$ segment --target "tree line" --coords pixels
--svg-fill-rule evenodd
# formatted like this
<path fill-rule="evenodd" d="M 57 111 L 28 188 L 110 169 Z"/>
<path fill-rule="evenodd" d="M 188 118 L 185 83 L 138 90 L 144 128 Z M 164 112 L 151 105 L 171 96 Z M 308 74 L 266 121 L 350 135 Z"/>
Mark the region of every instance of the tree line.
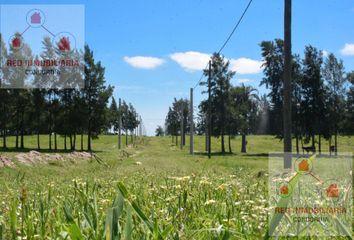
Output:
<path fill-rule="evenodd" d="M 15 148 L 25 148 L 25 135 L 37 135 L 37 148 L 42 149 L 40 135 L 48 134 L 49 150 L 58 150 L 57 135 L 64 136 L 64 150 L 77 150 L 77 136 L 81 136 L 80 141 L 80 149 L 84 151 L 84 136 L 88 136 L 86 150 L 91 151 L 92 147 L 91 140 L 97 138 L 102 133 L 114 132 L 120 125 L 117 119 L 121 119 L 122 128 L 126 134 L 132 133 L 139 124 L 136 111 L 132 104 L 127 104 L 124 100 L 120 110 L 117 106 L 115 100 L 112 96 L 114 87 L 105 84 L 105 69 L 100 61 L 94 59 L 93 51 L 86 44 L 83 50 L 72 53 L 79 57 L 83 67 L 82 71 L 73 68 L 72 72 L 67 72 L 67 69 L 62 69 L 59 78 L 54 78 L 50 76 L 36 75 L 33 80 L 36 88 L 25 88 L 26 76 L 20 73 L 25 69 L 7 68 L 5 64 L 7 60 L 20 58 L 27 59 L 33 59 L 31 48 L 26 44 L 19 50 L 14 49 L 10 46 L 8 50 L 1 36 L 1 70 L 0 74 L 2 85 L 0 89 L 0 133 L 3 148 L 8 148 L 7 136 L 15 136 Z M 45 37 L 42 42 L 44 51 L 34 59 L 47 59 L 60 58 L 59 54 L 48 37 Z M 14 79 L 18 82 L 16 86 L 22 86 L 23 88 L 7 87 L 3 84 Z M 77 84 L 81 79 L 85 85 L 80 88 Z M 57 81 L 65 81 L 67 85 L 59 85 Z M 49 69 L 45 65 L 39 69 Z M 69 86 L 66 82 L 75 83 Z"/>
<path fill-rule="evenodd" d="M 321 144 L 322 139 L 328 140 L 331 148 L 327 150 L 337 152 L 338 146 L 337 135 L 342 134 L 350 135 L 354 133 L 354 72 L 345 72 L 343 61 L 339 59 L 332 53 L 324 56 L 322 51 L 310 45 L 305 47 L 303 59 L 299 54 L 293 54 L 292 59 L 292 131 L 296 144 L 296 151 L 300 153 L 300 146 L 307 150 L 316 151 L 316 143 L 319 153 L 323 150 Z M 268 88 L 268 94 L 260 95 L 257 89 L 244 84 L 238 85 L 232 85 L 231 81 L 236 73 L 229 69 L 229 61 L 219 54 L 214 53 L 211 58 L 211 65 L 210 70 L 204 70 L 205 77 L 211 76 L 210 82 L 211 136 L 221 138 L 221 153 L 226 153 L 226 136 L 228 140 L 228 152 L 232 152 L 231 145 L 231 139 L 237 135 L 241 135 L 241 152 L 246 152 L 247 148 L 246 135 L 251 134 L 270 134 L 282 139 L 283 135 L 283 83 L 284 61 L 284 42 L 280 38 L 273 41 L 263 41 L 260 45 L 264 61 L 263 67 L 264 76 L 259 85 Z M 189 103 L 187 99 L 175 99 L 167 114 L 165 122 L 165 133 L 176 137 L 182 133 L 182 138 L 188 130 Z M 199 105 L 198 119 L 196 123 L 196 133 L 201 135 L 207 133 L 208 100 L 204 100 Z M 208 80 L 199 83 L 204 87 L 208 87 Z M 304 147 L 304 144 L 310 144 L 310 147 Z"/>

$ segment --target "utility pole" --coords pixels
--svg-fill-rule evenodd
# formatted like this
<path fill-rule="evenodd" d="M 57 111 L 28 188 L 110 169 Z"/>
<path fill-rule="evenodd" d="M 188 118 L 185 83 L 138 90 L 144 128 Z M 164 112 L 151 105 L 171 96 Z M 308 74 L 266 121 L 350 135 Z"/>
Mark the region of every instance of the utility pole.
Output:
<path fill-rule="evenodd" d="M 284 11 L 284 92 L 283 115 L 284 139 L 284 169 L 290 169 L 292 164 L 291 165 L 292 159 L 292 146 L 291 127 L 292 123 L 291 122 L 291 113 L 292 115 L 291 106 L 291 69 L 292 71 L 291 62 L 292 61 L 291 44 L 291 0 L 285 0 Z"/>
<path fill-rule="evenodd" d="M 122 117 L 121 106 L 121 98 L 119 98 L 119 121 L 118 136 L 118 149 L 121 149 L 121 130 L 122 120 L 121 115 Z"/>
<path fill-rule="evenodd" d="M 208 125 L 208 157 L 210 160 L 211 156 L 211 59 L 209 62 L 208 79 Z"/>
<path fill-rule="evenodd" d="M 137 134 L 137 130 L 138 126 L 137 125 L 134 129 L 134 138 L 136 141 Z M 138 115 L 139 114 L 135 113 L 135 119 L 138 123 Z"/>
<path fill-rule="evenodd" d="M 193 112 L 193 88 L 190 88 L 190 154 L 193 155 L 194 151 L 194 143 L 193 139 L 194 135 L 194 129 Z"/>
<path fill-rule="evenodd" d="M 181 151 L 183 148 L 184 143 L 183 139 L 184 131 L 184 117 L 183 110 L 181 110 L 181 129 L 180 134 L 181 132 L 180 146 Z"/>
<path fill-rule="evenodd" d="M 207 115 L 204 120 L 205 120 L 205 151 L 208 152 L 208 126 L 207 126 L 208 124 Z"/>

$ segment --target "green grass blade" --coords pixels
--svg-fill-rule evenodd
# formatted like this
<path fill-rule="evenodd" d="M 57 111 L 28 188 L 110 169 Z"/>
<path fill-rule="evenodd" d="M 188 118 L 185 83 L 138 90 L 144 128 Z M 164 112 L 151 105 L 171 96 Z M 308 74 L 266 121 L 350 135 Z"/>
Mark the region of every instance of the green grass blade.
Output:
<path fill-rule="evenodd" d="M 124 237 L 125 235 L 125 240 L 131 240 L 132 238 L 132 220 L 131 207 L 129 204 L 127 207 L 127 213 L 125 226 Z"/>
<path fill-rule="evenodd" d="M 341 231 L 343 235 L 346 235 L 349 239 L 353 239 L 351 238 L 352 234 L 347 228 L 341 221 L 337 216 L 334 216 L 334 218 Z"/>
<path fill-rule="evenodd" d="M 128 200 L 132 207 L 139 217 L 141 219 L 151 232 L 153 235 L 155 231 L 155 229 L 154 224 L 152 223 L 142 211 L 135 201 L 129 199 L 129 194 L 123 183 L 119 182 L 118 184 L 118 188 L 124 198 Z M 158 235 L 160 239 L 162 238 L 160 233 L 158 230 Z"/>
<path fill-rule="evenodd" d="M 2 235 L 3 237 L 3 225 L 0 225 L 0 240 L 4 239 L 3 238 Z"/>
<path fill-rule="evenodd" d="M 67 230 L 69 235 L 71 239 L 72 240 L 84 240 L 84 237 L 81 232 L 79 228 L 76 223 L 72 223 L 68 226 Z"/>
<path fill-rule="evenodd" d="M 11 204 L 10 215 L 10 227 L 12 235 L 12 239 L 16 239 L 17 237 L 17 217 L 16 213 L 17 205 L 17 201 L 13 201 L 12 206 Z"/>
<path fill-rule="evenodd" d="M 161 234 L 162 238 L 164 239 L 168 238 L 167 237 L 173 229 L 174 229 L 172 225 L 170 225 L 164 229 Z"/>

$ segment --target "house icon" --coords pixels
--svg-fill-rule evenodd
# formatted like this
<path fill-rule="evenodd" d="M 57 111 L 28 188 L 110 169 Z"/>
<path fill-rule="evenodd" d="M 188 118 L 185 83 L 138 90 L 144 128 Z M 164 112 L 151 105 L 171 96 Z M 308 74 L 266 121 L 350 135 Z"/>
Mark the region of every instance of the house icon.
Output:
<path fill-rule="evenodd" d="M 36 12 L 32 14 L 31 19 L 31 24 L 41 24 L 41 17 L 39 12 Z"/>

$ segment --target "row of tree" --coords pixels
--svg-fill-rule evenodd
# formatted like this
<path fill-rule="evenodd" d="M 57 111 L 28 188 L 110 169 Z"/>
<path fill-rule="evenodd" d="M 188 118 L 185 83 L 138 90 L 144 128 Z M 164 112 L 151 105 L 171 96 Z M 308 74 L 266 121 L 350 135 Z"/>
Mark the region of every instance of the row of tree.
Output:
<path fill-rule="evenodd" d="M 109 126 L 111 127 L 111 131 L 116 134 L 120 134 L 119 130 L 120 131 L 124 131 L 126 136 L 127 136 L 128 136 L 130 132 L 131 139 L 133 142 L 133 135 L 139 133 L 133 131 L 138 131 L 137 127 L 141 124 L 141 120 L 132 104 L 131 103 L 127 104 L 124 99 L 119 108 L 117 105 L 116 101 L 113 96 L 112 98 L 111 105 L 110 104 L 109 111 Z M 128 138 L 126 137 L 126 146 L 128 143 Z"/>
<path fill-rule="evenodd" d="M 199 104 L 199 111 L 196 129 L 196 134 L 205 134 L 207 130 L 208 109 L 210 105 L 211 136 L 221 137 L 221 152 L 225 154 L 225 136 L 228 136 L 228 149 L 231 153 L 231 138 L 237 135 L 242 135 L 241 152 L 246 152 L 246 134 L 271 134 L 283 138 L 283 83 L 284 61 L 284 45 L 283 40 L 277 39 L 273 41 L 265 41 L 260 44 L 264 61 L 263 67 L 264 77 L 260 84 L 265 86 L 269 91 L 268 95 L 259 96 L 258 91 L 250 86 L 233 86 L 230 81 L 236 73 L 229 70 L 229 62 L 220 54 L 214 53 L 211 59 L 211 68 L 204 71 L 205 76 L 210 78 L 210 104 L 206 99 Z M 329 140 L 330 150 L 338 151 L 337 138 L 338 134 L 354 134 L 354 72 L 345 73 L 342 60 L 337 59 L 333 53 L 325 57 L 322 52 L 312 46 L 306 46 L 303 59 L 298 55 L 292 56 L 292 115 L 293 135 L 296 140 L 296 151 L 300 152 L 300 145 L 311 143 L 311 151 L 315 151 L 315 144 L 318 143 L 318 151 L 322 152 L 321 145 L 321 138 Z M 183 135 L 188 131 L 189 103 L 187 99 L 175 100 L 173 104 L 169 109 L 165 123 L 165 133 L 174 136 Z M 201 82 L 202 86 L 208 87 L 208 81 Z M 334 145 L 331 144 L 334 137 Z"/>
<path fill-rule="evenodd" d="M 65 68 L 61 68 L 59 76 L 37 74 L 32 80 L 36 88 L 24 88 L 28 77 L 24 72 L 28 66 L 23 68 L 7 67 L 6 61 L 11 61 L 19 59 L 40 59 L 45 60 L 58 59 L 62 57 L 52 44 L 49 38 L 43 38 L 43 51 L 40 56 L 33 58 L 30 47 L 26 44 L 20 49 L 14 49 L 10 46 L 9 51 L 1 37 L 1 69 L 0 76 L 3 84 L 0 89 L 0 135 L 2 139 L 2 147 L 7 149 L 7 136 L 16 136 L 15 148 L 25 148 L 24 136 L 37 134 L 37 148 L 41 149 L 40 134 L 48 134 L 49 149 L 58 150 L 57 135 L 64 136 L 64 149 L 76 149 L 77 135 L 81 136 L 81 149 L 84 150 L 84 135 L 87 135 L 87 150 L 92 151 L 91 140 L 98 137 L 99 133 L 106 133 L 119 127 L 118 118 L 122 118 L 122 128 L 126 133 L 131 132 L 138 126 L 139 122 L 136 118 L 137 113 L 131 104 L 127 104 L 123 101 L 122 109 L 119 113 L 113 97 L 109 108 L 108 106 L 113 92 L 113 87 L 105 83 L 105 70 L 100 61 L 95 61 L 93 53 L 87 45 L 81 53 L 77 51 L 72 53 L 77 56 L 83 68 Z M 37 70 L 48 70 L 48 66 L 40 66 Z M 5 83 L 14 83 L 18 83 L 14 86 L 6 87 Z M 80 87 L 80 80 L 85 84 Z M 64 81 L 65 84 L 59 83 Z"/>
<path fill-rule="evenodd" d="M 331 53 L 324 56 L 323 52 L 310 45 L 305 47 L 303 59 L 298 54 L 292 55 L 292 131 L 296 141 L 296 149 L 299 153 L 299 141 L 311 144 L 311 151 L 316 151 L 316 142 L 318 146 L 317 151 L 321 152 L 321 139 L 323 138 L 329 141 L 330 151 L 337 152 L 338 148 L 337 138 L 338 134 L 354 134 L 354 128 L 353 120 L 354 114 L 353 88 L 354 84 L 354 72 L 345 72 L 343 61 L 337 58 Z M 261 43 L 262 55 L 265 61 L 264 66 L 264 77 L 261 84 L 266 86 L 270 91 L 268 95 L 270 103 L 269 110 L 269 118 L 273 120 L 269 123 L 269 132 L 282 138 L 283 122 L 282 114 L 283 98 L 284 45 L 283 40 L 277 39 L 273 41 L 265 41 Z M 334 145 L 332 142 L 334 137 Z"/>

